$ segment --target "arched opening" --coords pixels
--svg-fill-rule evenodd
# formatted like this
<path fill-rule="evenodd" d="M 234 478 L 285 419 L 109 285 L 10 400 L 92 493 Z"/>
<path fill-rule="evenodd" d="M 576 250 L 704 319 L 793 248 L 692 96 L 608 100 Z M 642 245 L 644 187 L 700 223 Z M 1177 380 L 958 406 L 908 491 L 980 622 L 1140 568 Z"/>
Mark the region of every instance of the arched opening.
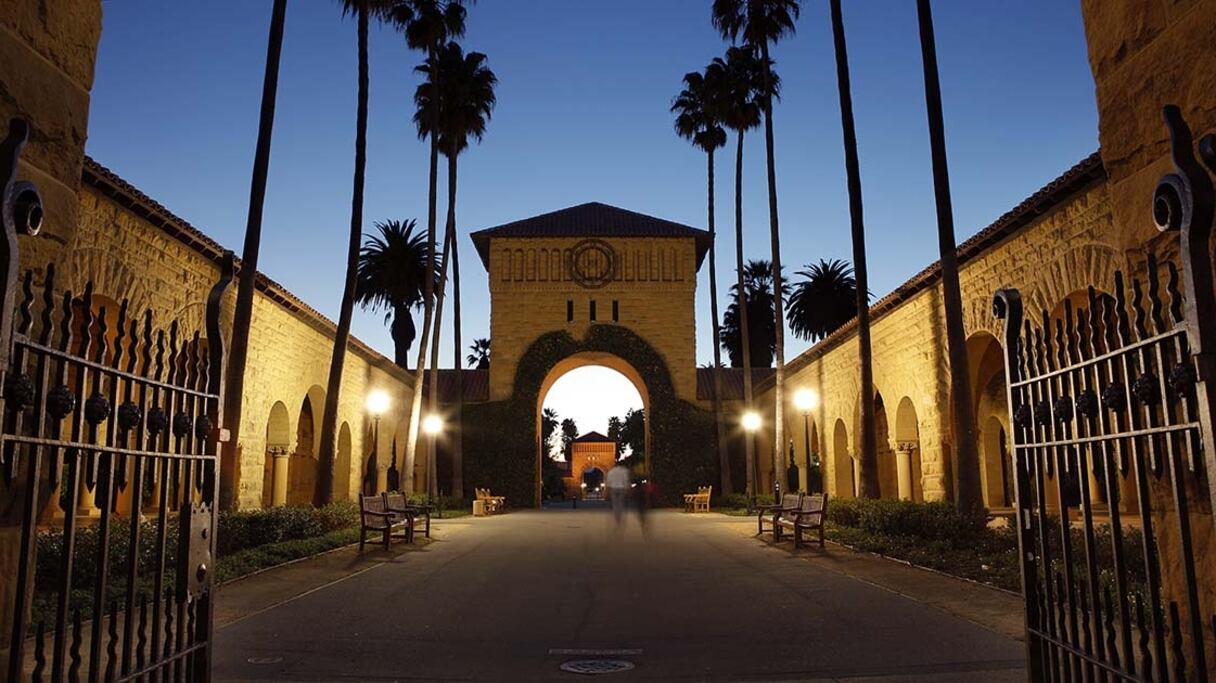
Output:
<path fill-rule="evenodd" d="M 875 401 L 875 425 L 876 449 L 880 497 L 885 498 L 895 498 L 898 494 L 898 472 L 895 452 L 892 447 L 891 437 L 887 412 L 883 398 L 880 392 L 876 392 Z"/>
<path fill-rule="evenodd" d="M 303 399 L 296 427 L 296 448 L 290 457 L 289 472 L 289 482 L 286 503 L 290 505 L 311 505 L 314 499 L 318 465 L 315 439 L 320 430 L 321 411 L 324 405 L 324 390 L 315 384 Z"/>
<path fill-rule="evenodd" d="M 265 507 L 282 505 L 286 503 L 288 483 L 289 451 L 291 443 L 290 420 L 286 405 L 281 400 L 272 406 L 267 420 L 264 457 L 264 467 L 262 497 L 262 503 Z"/>
<path fill-rule="evenodd" d="M 967 341 L 967 349 L 975 419 L 978 430 L 981 487 L 985 507 L 1003 507 L 1005 482 L 1001 472 L 1010 473 L 1012 468 L 1002 462 L 1002 458 L 1008 456 L 997 447 L 989 448 L 988 443 L 996 444 L 1008 419 L 1008 413 L 1003 348 L 994 336 L 986 332 L 973 334 Z"/>
<path fill-rule="evenodd" d="M 344 421 L 341 425 L 339 432 L 336 455 L 333 500 L 348 500 L 350 496 L 351 473 L 352 465 L 351 458 L 352 442 L 351 431 L 348 423 Z"/>
<path fill-rule="evenodd" d="M 850 450 L 847 429 L 843 419 L 838 419 L 835 423 L 832 454 L 833 462 L 833 489 L 830 493 L 837 497 L 853 497 L 857 495 L 857 474 L 855 464 Z"/>
<path fill-rule="evenodd" d="M 571 499 L 593 499 L 603 497 L 603 477 L 620 459 L 640 477 L 650 471 L 650 422 L 648 392 L 640 375 L 629 363 L 614 355 L 600 352 L 580 352 L 561 360 L 550 369 L 540 386 L 537 409 L 537 480 L 538 500 L 554 502 Z"/>
<path fill-rule="evenodd" d="M 898 486 L 898 495 L 899 499 L 920 501 L 924 500 L 923 489 L 918 419 L 915 407 L 910 398 L 905 396 L 898 405 L 896 413 L 895 442 Z"/>
<path fill-rule="evenodd" d="M 985 483 L 984 490 L 984 498 L 988 509 L 1012 507 L 1014 500 L 1012 462 L 1010 461 L 1006 431 L 1001 421 L 995 417 L 989 417 L 981 429 L 980 439 L 984 467 L 982 472 Z"/>

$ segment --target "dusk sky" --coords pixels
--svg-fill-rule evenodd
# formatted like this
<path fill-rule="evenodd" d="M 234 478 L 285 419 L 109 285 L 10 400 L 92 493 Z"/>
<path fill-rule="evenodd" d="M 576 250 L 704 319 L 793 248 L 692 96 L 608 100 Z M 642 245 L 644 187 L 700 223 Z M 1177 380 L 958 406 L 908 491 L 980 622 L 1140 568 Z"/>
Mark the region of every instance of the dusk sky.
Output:
<path fill-rule="evenodd" d="M 467 238 L 470 231 L 588 201 L 599 201 L 700 227 L 705 225 L 705 158 L 673 133 L 669 106 L 685 72 L 699 69 L 727 47 L 709 24 L 709 0 L 483 0 L 470 8 L 465 48 L 485 52 L 499 79 L 498 104 L 484 142 L 461 157 L 458 212 L 463 261 L 464 344 L 488 335 L 489 304 L 484 272 Z M 238 254 L 243 240 L 271 2 L 212 0 L 202 3 L 126 0 L 105 3 L 87 153 Z M 970 236 L 1097 148 L 1097 115 L 1078 2 L 939 0 L 934 5 L 958 240 Z M 353 168 L 356 59 L 355 25 L 332 1 L 289 3 L 260 268 L 324 314 L 336 319 L 341 295 Z M 850 0 L 845 5 L 865 201 L 872 293 L 880 297 L 938 258 L 916 13 L 912 0 Z M 826 0 L 805 0 L 797 34 L 773 51 L 785 88 L 774 115 L 783 254 L 788 273 L 821 258 L 851 258 L 836 80 Z M 383 27 L 371 35 L 371 92 L 366 231 L 379 219 L 426 218 L 427 153 L 410 120 L 419 54 L 408 51 L 401 36 Z M 745 151 L 746 257 L 769 258 L 762 136 L 756 133 Z M 718 155 L 719 257 L 720 292 L 733 280 L 733 146 Z M 356 311 L 353 333 L 390 357 L 392 343 L 381 313 Z M 711 360 L 706 267 L 698 287 L 698 363 Z M 447 328 L 442 363 L 450 368 L 452 350 Z M 791 338 L 788 359 L 809 345 Z"/>

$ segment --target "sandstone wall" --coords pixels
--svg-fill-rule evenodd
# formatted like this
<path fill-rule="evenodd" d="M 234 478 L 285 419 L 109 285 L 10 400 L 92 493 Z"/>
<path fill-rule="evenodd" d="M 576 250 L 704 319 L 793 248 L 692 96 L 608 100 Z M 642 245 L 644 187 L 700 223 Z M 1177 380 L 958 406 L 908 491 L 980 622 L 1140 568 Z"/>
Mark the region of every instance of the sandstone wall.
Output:
<path fill-rule="evenodd" d="M 576 339 L 582 339 L 592 324 L 618 324 L 629 328 L 647 340 L 666 359 L 678 397 L 695 402 L 695 316 L 696 256 L 693 238 L 605 238 L 618 255 L 618 277 L 600 289 L 587 289 L 574 282 L 567 271 L 565 256 L 579 238 L 493 238 L 490 247 L 491 339 L 490 400 L 501 400 L 511 396 L 518 360 L 538 336 L 556 330 L 566 330 Z M 596 321 L 589 320 L 592 301 L 596 308 Z M 617 302 L 618 320 L 613 320 L 613 302 Z"/>

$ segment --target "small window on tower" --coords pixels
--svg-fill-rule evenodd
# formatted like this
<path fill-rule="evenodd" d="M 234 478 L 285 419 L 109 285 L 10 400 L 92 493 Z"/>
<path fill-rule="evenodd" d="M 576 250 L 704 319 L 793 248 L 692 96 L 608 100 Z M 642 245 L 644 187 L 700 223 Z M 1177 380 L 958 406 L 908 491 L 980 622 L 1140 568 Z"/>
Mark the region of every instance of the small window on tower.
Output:
<path fill-rule="evenodd" d="M 596 321 L 597 319 L 596 301 L 591 299 L 589 307 L 589 321 Z"/>
<path fill-rule="evenodd" d="M 573 300 L 567 300 L 567 321 L 571 323 L 574 319 L 574 304 Z"/>
<path fill-rule="evenodd" d="M 619 322 L 619 300 L 613 300 L 612 305 L 612 318 L 613 322 Z"/>

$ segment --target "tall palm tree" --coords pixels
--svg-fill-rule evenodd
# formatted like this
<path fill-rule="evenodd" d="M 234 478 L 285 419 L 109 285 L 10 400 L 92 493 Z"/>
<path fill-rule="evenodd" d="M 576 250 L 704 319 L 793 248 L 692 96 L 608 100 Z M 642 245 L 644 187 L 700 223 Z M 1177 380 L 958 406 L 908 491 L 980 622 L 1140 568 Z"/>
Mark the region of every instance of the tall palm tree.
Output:
<path fill-rule="evenodd" d="M 782 272 L 775 167 L 773 120 L 773 100 L 776 94 L 776 85 L 770 57 L 770 45 L 793 33 L 800 10 L 799 0 L 714 0 L 712 7 L 712 22 L 724 38 L 734 41 L 741 37 L 744 43 L 758 49 L 760 54 L 762 81 L 759 100 L 764 116 L 771 251 L 771 260 L 775 272 Z M 782 282 L 778 277 L 774 283 L 775 309 L 775 359 L 776 367 L 774 389 L 774 439 L 776 479 L 786 489 L 786 474 L 784 442 L 784 326 Z"/>
<path fill-rule="evenodd" d="M 812 340 L 823 339 L 857 315 L 859 298 L 857 284 L 852 267 L 847 262 L 835 259 L 830 261 L 822 260 L 795 274 L 802 279 L 792 282 L 788 298 L 787 321 L 792 333 L 801 339 Z"/>
<path fill-rule="evenodd" d="M 465 31 L 466 9 L 462 0 L 400 0 L 391 13 L 391 20 L 405 32 L 407 47 L 426 53 L 426 59 L 434 59 L 440 49 L 451 40 L 464 36 Z M 419 343 L 414 386 L 404 459 L 405 481 L 402 488 L 410 492 L 414 489 L 413 476 L 421 414 L 422 388 L 435 304 L 433 290 L 425 296 L 424 323 Z M 430 138 L 427 235 L 429 272 L 434 273 L 438 264 L 436 258 L 437 234 L 437 193 L 439 148 L 437 137 Z M 432 120 L 432 129 L 439 129 L 438 120 Z M 426 281 L 430 287 L 435 278 L 429 276 Z M 432 115 L 436 117 L 440 114 L 437 108 Z"/>
<path fill-rule="evenodd" d="M 688 140 L 707 155 L 707 198 L 708 228 L 711 240 L 709 255 L 709 277 L 712 333 L 714 338 L 713 405 L 716 425 L 722 492 L 728 495 L 734 491 L 730 475 L 730 464 L 722 402 L 722 389 L 720 345 L 716 342 L 720 333 L 716 270 L 716 231 L 714 195 L 715 174 L 714 165 L 715 151 L 726 144 L 726 133 L 718 118 L 718 102 L 722 96 L 720 70 L 708 69 L 704 73 L 690 72 L 683 77 L 684 86 L 672 104 L 671 111 L 676 114 L 675 129 L 679 136 Z"/>
<path fill-rule="evenodd" d="M 260 245 L 263 211 L 272 137 L 280 60 L 285 21 L 286 0 L 275 0 L 272 8 L 259 125 L 251 185 L 247 224 L 243 248 L 226 384 L 229 395 L 237 398 L 225 403 L 224 426 L 230 431 L 230 439 L 223 444 L 221 488 L 221 507 L 228 509 L 236 505 L 236 487 L 240 469 L 240 427 L 244 378 Z"/>
<path fill-rule="evenodd" d="M 345 357 L 349 339 L 362 234 L 369 86 L 368 38 L 370 20 L 384 18 L 395 4 L 395 0 L 339 0 L 344 16 L 354 14 L 357 22 L 358 83 L 356 121 L 355 156 L 351 216 L 343 293 L 332 355 L 325 399 L 318 452 L 318 473 L 314 495 L 314 505 L 324 505 L 332 499 L 334 475 L 337 414 Z"/>
<path fill-rule="evenodd" d="M 724 314 L 719 343 L 726 348 L 733 367 L 739 367 L 745 362 L 751 367 L 771 368 L 774 354 L 775 326 L 772 314 L 774 309 L 773 280 L 770 261 L 762 260 L 750 260 L 744 268 L 744 287 L 741 291 L 737 285 L 731 286 L 730 297 L 731 301 Z M 750 343 L 746 353 L 741 342 L 745 329 Z M 741 301 L 746 302 L 746 306 L 741 308 Z"/>
<path fill-rule="evenodd" d="M 753 49 L 732 46 L 726 52 L 725 57 L 715 58 L 707 69 L 708 78 L 719 85 L 717 103 L 718 115 L 723 125 L 736 132 L 735 196 L 736 290 L 746 293 L 744 278 L 742 190 L 744 140 L 746 132 L 759 126 L 761 115 L 758 95 L 762 87 L 762 69 Z M 740 307 L 741 351 L 743 371 L 744 411 L 750 411 L 754 404 L 749 331 L 748 306 Z M 754 441 L 749 437 L 744 439 L 748 496 L 756 495 Z M 775 96 L 779 89 L 779 79 L 773 74 L 771 91 Z"/>
<path fill-rule="evenodd" d="M 470 138 L 478 141 L 482 139 L 496 103 L 495 89 L 497 78 L 487 65 L 486 55 L 478 52 L 465 53 L 457 43 L 450 42 L 416 70 L 428 76 L 415 93 L 416 112 L 414 118 L 420 136 L 437 137 L 439 149 L 448 161 L 448 209 L 444 243 L 444 260 L 436 304 L 431 362 L 431 386 L 438 387 L 438 344 L 449 259 L 452 266 L 454 293 L 454 366 L 461 372 L 461 345 L 459 271 L 456 231 L 456 198 L 459 155 L 468 147 Z M 461 418 L 462 412 L 462 380 L 458 379 L 453 419 L 457 427 L 452 433 L 453 453 L 453 482 L 452 495 L 460 500 L 463 491 Z M 432 391 L 429 396 L 430 410 L 433 414 L 438 409 L 438 391 Z M 433 460 L 433 440 L 428 453 Z M 432 476 L 432 489 L 437 483 Z M 432 127 L 437 120 L 439 128 Z"/>
<path fill-rule="evenodd" d="M 829 0 L 833 31 L 844 148 L 851 223 L 851 231 L 856 284 L 856 309 L 858 321 L 858 341 L 860 392 L 859 418 L 860 422 L 860 493 L 862 497 L 877 498 L 881 496 L 878 477 L 875 393 L 873 383 L 871 332 L 868 302 L 868 275 L 866 257 L 862 194 L 856 136 L 852 104 L 847 51 L 840 0 Z"/>
<path fill-rule="evenodd" d="M 478 369 L 488 369 L 490 362 L 490 340 L 487 338 L 480 338 L 475 340 L 470 346 L 470 352 L 467 358 L 468 364 Z"/>
<path fill-rule="evenodd" d="M 917 5 L 921 44 L 938 226 L 938 234 L 952 401 L 952 433 L 955 440 L 956 465 L 958 489 L 957 508 L 963 512 L 977 512 L 983 508 L 976 429 L 969 378 L 969 370 L 962 313 L 962 307 L 945 142 L 943 116 L 931 9 L 928 0 L 918 0 Z"/>
<path fill-rule="evenodd" d="M 408 366 L 408 352 L 416 337 L 416 329 L 410 310 L 424 305 L 428 253 L 424 235 L 421 231 L 415 232 L 416 222 L 410 219 L 405 221 L 391 220 L 375 223 L 379 235 L 369 236 L 362 247 L 356 281 L 356 302 L 364 309 L 386 309 L 386 322 L 391 321 L 391 333 L 394 341 L 395 363 L 405 370 Z"/>

